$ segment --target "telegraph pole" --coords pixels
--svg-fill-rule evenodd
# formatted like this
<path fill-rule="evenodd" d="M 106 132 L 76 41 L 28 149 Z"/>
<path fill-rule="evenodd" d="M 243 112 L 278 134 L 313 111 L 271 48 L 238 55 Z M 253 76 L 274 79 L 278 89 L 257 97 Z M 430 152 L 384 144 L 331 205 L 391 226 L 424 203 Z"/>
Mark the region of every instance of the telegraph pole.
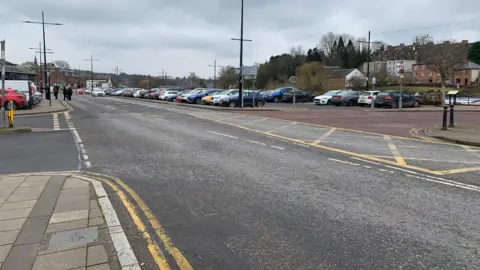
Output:
<path fill-rule="evenodd" d="M 162 81 L 162 89 L 165 85 L 166 79 L 170 77 L 171 76 L 166 75 L 169 74 L 163 70 L 165 69 L 162 69 L 161 75 Z"/>
<path fill-rule="evenodd" d="M 45 81 L 45 85 L 46 83 L 47 78 L 42 79 L 42 55 L 43 53 L 42 48 L 42 44 L 43 43 L 39 42 L 39 48 L 36 48 L 32 47 L 28 49 L 35 50 L 39 50 L 34 52 L 39 54 L 39 68 L 38 66 L 39 72 L 36 73 L 38 77 L 38 73 L 39 73 L 40 89 L 43 89 L 43 84 Z M 50 49 L 46 49 L 46 51 L 45 53 L 49 54 L 53 54 L 54 52 Z"/>
<path fill-rule="evenodd" d="M 208 65 L 209 67 L 213 67 L 214 69 L 214 88 L 216 88 L 217 84 L 217 67 L 225 67 L 223 66 L 219 66 L 216 64 L 216 60 L 214 60 L 214 65 Z"/>
<path fill-rule="evenodd" d="M 97 59 L 93 59 L 93 55 L 92 54 L 90 59 L 84 59 L 84 61 L 90 61 L 91 65 L 91 89 L 93 94 L 94 85 L 93 87 L 93 84 L 94 77 L 93 72 L 93 62 L 96 61 L 101 61 Z"/>
<path fill-rule="evenodd" d="M 122 71 L 123 71 L 123 69 L 119 69 L 119 68 L 118 64 L 114 70 L 116 75 L 117 81 L 117 88 L 119 85 L 119 80 L 120 82 L 119 76 L 119 72 Z"/>
<path fill-rule="evenodd" d="M 44 76 L 45 80 L 47 80 L 48 76 L 46 56 L 45 31 L 45 25 L 49 25 L 60 26 L 64 24 L 58 23 L 49 23 L 45 22 L 44 17 L 44 13 L 42 10 L 42 20 L 41 22 L 29 21 L 24 21 L 22 22 L 33 24 L 42 24 L 43 36 L 43 43 L 44 63 Z M 47 92 L 48 91 L 46 95 L 48 97 L 50 105 L 51 106 L 50 84 L 50 82 L 49 81 Z M 46 82 L 44 83 L 47 84 Z"/>
<path fill-rule="evenodd" d="M 239 99 L 241 102 L 241 108 L 243 108 L 243 41 L 247 41 L 251 42 L 252 40 L 243 38 L 244 30 L 243 32 L 244 20 L 244 0 L 241 0 L 241 20 L 240 35 L 240 39 L 232 38 L 231 39 L 231 40 L 240 41 L 240 51 L 239 80 L 239 84 L 238 82 L 239 88 Z"/>

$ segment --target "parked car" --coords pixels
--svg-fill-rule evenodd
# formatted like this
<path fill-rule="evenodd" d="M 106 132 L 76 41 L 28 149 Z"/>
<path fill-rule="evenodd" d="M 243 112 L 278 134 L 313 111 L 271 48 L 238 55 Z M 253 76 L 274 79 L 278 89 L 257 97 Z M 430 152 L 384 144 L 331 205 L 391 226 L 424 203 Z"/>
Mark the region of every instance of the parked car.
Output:
<path fill-rule="evenodd" d="M 203 92 L 204 91 L 203 87 L 202 89 L 195 89 L 191 91 L 185 92 L 181 94 L 176 98 L 178 102 L 182 103 L 183 102 L 187 102 L 189 96 L 195 95 Z"/>
<path fill-rule="evenodd" d="M 380 91 L 362 91 L 364 92 L 360 92 L 360 95 L 358 100 L 358 104 L 359 106 L 370 105 L 372 104 L 372 99 L 373 101 L 376 97 L 379 92 L 380 94 Z"/>
<path fill-rule="evenodd" d="M 13 90 L 16 90 L 24 94 L 26 98 L 27 103 L 30 107 L 34 105 L 34 99 L 30 100 L 31 95 L 33 98 L 33 93 L 36 88 L 36 87 L 33 82 L 26 80 L 5 80 L 5 89 L 9 88 Z"/>
<path fill-rule="evenodd" d="M 273 91 L 266 97 L 265 96 L 266 101 L 273 102 L 277 103 L 282 101 L 283 99 L 283 94 L 287 92 L 290 92 L 294 90 L 294 88 L 290 87 L 286 87 L 282 88 L 278 88 Z"/>
<path fill-rule="evenodd" d="M 196 93 L 189 95 L 185 98 L 185 102 L 190 103 L 194 103 L 201 104 L 201 99 L 206 96 L 207 96 L 211 93 L 215 92 L 217 90 L 215 89 L 198 89 Z"/>
<path fill-rule="evenodd" d="M 211 104 L 217 106 L 219 105 L 221 97 L 222 98 L 232 96 L 238 96 L 239 90 L 237 89 L 229 89 L 215 95 L 213 95 L 210 101 Z"/>
<path fill-rule="evenodd" d="M 263 97 L 255 93 L 255 92 L 247 90 L 243 92 L 243 103 L 244 107 L 263 107 L 266 103 Z M 224 96 L 219 99 L 219 104 L 220 106 L 233 108 L 241 106 L 241 100 L 240 100 L 238 95 L 227 95 L 229 96 Z"/>
<path fill-rule="evenodd" d="M 125 89 L 120 89 L 114 92 L 113 93 L 112 95 L 115 96 L 122 96 L 123 93 Z"/>
<path fill-rule="evenodd" d="M 172 101 L 178 96 L 179 92 L 180 91 L 169 90 L 167 90 L 160 94 L 158 99 L 161 100 L 168 101 Z"/>
<path fill-rule="evenodd" d="M 382 92 L 378 93 L 374 101 L 375 107 L 383 107 L 398 108 L 399 104 L 401 92 L 400 90 L 387 90 Z M 402 91 L 402 107 L 419 107 L 419 99 L 413 95 L 412 95 L 405 91 Z"/>
<path fill-rule="evenodd" d="M 89 87 L 84 89 L 84 94 L 91 94 L 92 90 L 93 89 Z"/>
<path fill-rule="evenodd" d="M 295 102 L 311 102 L 313 99 L 313 95 L 310 93 L 304 91 L 298 90 L 291 90 L 293 91 L 283 93 L 282 100 L 284 102 L 293 102 L 293 98 L 295 97 Z"/>
<path fill-rule="evenodd" d="M 122 92 L 122 96 L 125 97 L 133 97 L 134 90 L 132 89 L 126 89 Z"/>
<path fill-rule="evenodd" d="M 142 89 L 136 89 L 133 94 L 133 97 L 138 98 L 140 97 L 140 94 L 142 91 L 146 91 Z"/>
<path fill-rule="evenodd" d="M 331 103 L 333 105 L 339 106 L 342 105 L 350 106 L 357 105 L 359 97 L 359 92 L 350 90 L 346 90 L 348 91 L 342 91 L 332 96 Z"/>
<path fill-rule="evenodd" d="M 314 100 L 314 104 L 317 105 L 330 105 L 331 103 L 332 96 L 344 90 L 332 90 L 320 95 L 315 97 Z"/>
<path fill-rule="evenodd" d="M 21 108 L 29 107 L 28 106 L 27 100 L 25 94 L 24 94 L 17 90 L 14 90 L 10 88 L 6 88 L 4 93 L 5 97 L 5 101 L 2 100 L 2 95 L 0 95 L 0 103 L 4 104 L 5 108 L 9 109 L 12 108 L 15 110 Z M 9 101 L 13 101 L 12 105 Z"/>
<path fill-rule="evenodd" d="M 93 96 L 91 97 L 104 97 L 105 95 L 105 94 L 104 90 L 103 90 L 99 88 L 94 88 L 94 90 L 93 90 L 91 95 Z"/>
<path fill-rule="evenodd" d="M 211 101 L 214 95 L 216 95 L 224 91 L 223 89 L 216 89 L 215 91 L 211 92 L 207 95 L 202 98 L 201 100 L 201 104 L 207 105 L 211 104 Z"/>
<path fill-rule="evenodd" d="M 84 90 L 85 89 L 80 88 L 78 89 L 76 89 L 75 93 L 78 95 L 83 95 L 85 93 Z"/>
<path fill-rule="evenodd" d="M 107 89 L 105 90 L 104 91 L 105 95 L 112 95 L 112 93 L 116 90 L 114 89 Z"/>

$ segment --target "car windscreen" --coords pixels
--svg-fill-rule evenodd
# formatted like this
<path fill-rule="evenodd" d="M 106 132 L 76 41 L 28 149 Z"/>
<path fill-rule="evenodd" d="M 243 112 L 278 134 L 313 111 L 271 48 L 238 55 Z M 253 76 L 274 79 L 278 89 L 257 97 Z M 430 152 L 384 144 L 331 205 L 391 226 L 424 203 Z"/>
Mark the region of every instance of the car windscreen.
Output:
<path fill-rule="evenodd" d="M 360 92 L 360 95 L 363 96 L 371 96 L 371 93 L 369 92 Z"/>
<path fill-rule="evenodd" d="M 352 91 L 341 91 L 337 93 L 334 95 L 343 96 L 348 96 L 352 94 Z"/>

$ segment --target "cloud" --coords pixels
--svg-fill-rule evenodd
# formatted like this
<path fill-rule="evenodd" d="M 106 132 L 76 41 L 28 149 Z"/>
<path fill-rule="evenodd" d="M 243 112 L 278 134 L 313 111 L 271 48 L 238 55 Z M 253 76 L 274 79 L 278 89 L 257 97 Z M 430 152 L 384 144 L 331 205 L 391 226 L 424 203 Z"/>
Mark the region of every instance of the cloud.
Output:
<path fill-rule="evenodd" d="M 173 76 L 183 76 L 195 71 L 200 76 L 212 76 L 213 70 L 207 66 L 216 60 L 219 65 L 238 65 L 239 43 L 230 39 L 240 37 L 240 0 L 205 0 L 201 1 L 185 0 L 139 0 L 135 1 L 117 0 L 72 0 L 68 1 L 46 0 L 18 0 L 0 2 L 0 39 L 7 39 L 7 59 L 14 62 L 32 61 L 35 52 L 27 48 L 37 46 L 42 37 L 41 25 L 25 24 L 21 20 L 40 21 L 42 9 L 47 22 L 60 22 L 64 26 L 46 26 L 47 47 L 56 53 L 48 56 L 51 60 L 60 59 L 68 61 L 73 67 L 89 68 L 88 58 L 92 55 L 101 61 L 95 63 L 95 69 L 104 72 L 111 72 L 118 64 L 125 72 L 157 75 L 163 69 Z M 462 11 L 458 12 L 458 3 L 444 0 L 404 1 L 388 4 L 379 0 L 350 1 L 302 0 L 294 1 L 280 0 L 244 1 L 244 37 L 254 41 L 244 43 L 244 64 L 266 61 L 272 55 L 288 52 L 290 47 L 300 45 L 307 49 L 316 45 L 325 32 L 346 33 L 358 37 L 366 37 L 370 29 L 374 40 L 382 40 L 390 44 L 410 43 L 415 35 L 428 33 L 436 39 L 480 40 L 479 21 L 465 22 L 476 19 L 480 4 L 478 0 L 462 0 Z M 411 31 L 395 31 L 409 28 Z M 424 26 L 439 26 L 428 28 Z"/>

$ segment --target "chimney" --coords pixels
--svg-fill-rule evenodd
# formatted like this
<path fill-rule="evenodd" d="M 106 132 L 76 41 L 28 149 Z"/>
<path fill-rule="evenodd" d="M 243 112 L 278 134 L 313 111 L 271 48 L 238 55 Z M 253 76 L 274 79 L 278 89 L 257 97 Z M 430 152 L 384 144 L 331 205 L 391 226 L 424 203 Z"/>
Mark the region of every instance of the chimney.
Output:
<path fill-rule="evenodd" d="M 462 40 L 462 44 L 468 44 L 468 40 Z"/>

